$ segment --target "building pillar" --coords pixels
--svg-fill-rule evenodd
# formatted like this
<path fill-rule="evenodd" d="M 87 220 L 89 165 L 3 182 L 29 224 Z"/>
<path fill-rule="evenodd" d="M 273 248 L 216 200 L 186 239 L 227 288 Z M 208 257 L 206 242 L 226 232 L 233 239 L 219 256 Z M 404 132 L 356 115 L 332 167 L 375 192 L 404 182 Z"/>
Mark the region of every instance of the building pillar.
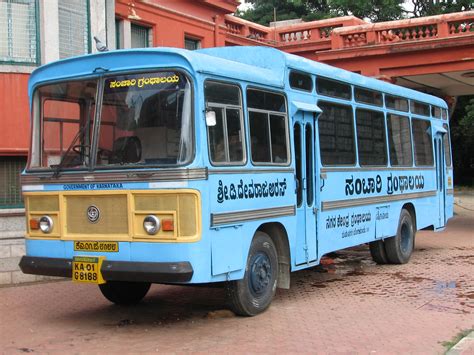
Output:
<path fill-rule="evenodd" d="M 107 23 L 106 14 L 106 5 L 104 1 L 100 0 L 90 0 L 90 10 L 89 8 L 90 16 L 90 31 L 91 39 L 90 37 L 92 53 L 98 52 L 94 40 L 94 36 L 98 38 L 104 44 L 108 43 L 107 38 L 106 21 Z"/>
<path fill-rule="evenodd" d="M 128 20 L 124 19 L 120 21 L 119 26 L 120 48 L 131 48 L 131 22 Z"/>
<path fill-rule="evenodd" d="M 225 32 L 221 34 L 221 27 L 225 27 L 225 18 L 221 16 L 217 15 L 213 17 L 214 23 L 214 47 L 226 46 L 225 45 Z"/>
<path fill-rule="evenodd" d="M 110 50 L 115 49 L 116 49 L 116 40 L 115 17 L 115 0 L 106 0 L 105 6 L 106 24 L 106 38 L 107 36 L 106 42 L 107 46 Z"/>
<path fill-rule="evenodd" d="M 40 3 L 40 31 L 41 53 L 41 64 L 45 64 L 59 59 L 59 21 L 58 0 L 42 0 Z"/>

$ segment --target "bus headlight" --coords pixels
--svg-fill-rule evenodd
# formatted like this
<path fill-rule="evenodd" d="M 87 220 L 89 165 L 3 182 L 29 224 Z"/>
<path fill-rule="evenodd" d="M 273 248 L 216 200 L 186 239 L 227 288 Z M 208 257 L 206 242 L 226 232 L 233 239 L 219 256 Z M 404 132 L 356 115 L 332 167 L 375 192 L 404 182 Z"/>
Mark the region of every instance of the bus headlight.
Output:
<path fill-rule="evenodd" d="M 150 235 L 154 235 L 159 231 L 160 227 L 160 221 L 156 216 L 152 215 L 147 215 L 144 219 L 143 223 L 143 227 L 148 234 Z"/>
<path fill-rule="evenodd" d="M 53 229 L 53 220 L 48 216 L 42 216 L 39 221 L 39 229 L 44 233 L 50 233 Z"/>

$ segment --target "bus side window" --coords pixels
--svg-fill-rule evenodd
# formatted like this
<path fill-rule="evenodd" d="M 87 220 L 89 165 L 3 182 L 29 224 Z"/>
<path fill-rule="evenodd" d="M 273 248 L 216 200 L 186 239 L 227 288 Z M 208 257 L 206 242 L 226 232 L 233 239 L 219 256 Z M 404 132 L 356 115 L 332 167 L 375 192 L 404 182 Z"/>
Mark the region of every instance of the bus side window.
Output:
<path fill-rule="evenodd" d="M 247 97 L 251 143 L 251 155 L 252 161 L 256 164 L 283 164 L 287 165 L 289 161 L 288 152 L 288 134 L 287 124 L 286 105 L 284 96 L 280 94 L 276 94 L 254 89 L 247 89 Z"/>
<path fill-rule="evenodd" d="M 447 124 L 443 124 L 443 128 L 446 129 L 447 133 L 443 135 L 443 141 L 445 153 L 445 157 L 446 165 L 447 167 L 451 167 L 452 163 L 451 159 L 450 142 L 450 132 L 449 128 Z"/>
<path fill-rule="evenodd" d="M 385 103 L 387 108 L 400 111 L 409 112 L 408 101 L 407 99 L 389 95 L 385 95 Z"/>
<path fill-rule="evenodd" d="M 208 140 L 209 154 L 211 162 L 216 165 L 242 165 L 245 161 L 245 156 L 242 111 L 241 96 L 240 88 L 235 85 L 209 81 L 205 82 L 205 97 L 207 110 L 216 112 L 216 125 L 207 127 L 208 133 Z"/>
<path fill-rule="evenodd" d="M 358 146 L 359 164 L 362 166 L 387 166 L 387 151 L 385 133 L 384 115 L 382 112 L 362 109 L 356 109 L 356 116 L 357 138 Z"/>
<path fill-rule="evenodd" d="M 434 160 L 433 156 L 433 152 L 431 132 L 431 125 L 430 121 L 421 119 L 412 119 L 412 133 L 414 144 L 415 162 L 416 166 L 433 166 Z"/>
<path fill-rule="evenodd" d="M 353 113 L 351 106 L 343 105 L 327 102 L 319 102 L 318 105 L 323 111 L 318 120 L 319 138 L 322 165 L 326 166 L 347 165 L 354 165 L 356 161 L 355 154 L 355 141 L 354 136 Z"/>
<path fill-rule="evenodd" d="M 426 104 L 411 100 L 410 102 L 411 108 L 411 113 L 414 113 L 420 115 L 426 116 L 430 116 L 430 106 L 427 104 Z"/>
<path fill-rule="evenodd" d="M 390 163 L 393 166 L 412 166 L 413 161 L 412 156 L 412 147 L 409 117 L 392 114 L 387 114 L 387 120 L 389 141 Z"/>

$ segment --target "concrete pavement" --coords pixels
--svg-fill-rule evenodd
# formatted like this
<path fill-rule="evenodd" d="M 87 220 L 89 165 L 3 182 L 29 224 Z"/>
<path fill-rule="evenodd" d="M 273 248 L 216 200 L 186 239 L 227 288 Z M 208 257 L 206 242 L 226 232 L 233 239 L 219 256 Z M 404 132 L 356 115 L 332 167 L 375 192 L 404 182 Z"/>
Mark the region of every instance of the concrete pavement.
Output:
<path fill-rule="evenodd" d="M 391 353 L 436 354 L 445 352 L 442 342 L 451 340 L 458 332 L 474 327 L 474 245 L 473 241 L 474 213 L 456 206 L 457 217 L 450 221 L 447 229 L 439 233 L 425 231 L 417 233 L 416 250 L 409 264 L 380 266 L 373 264 L 366 246 L 333 253 L 326 258 L 322 266 L 292 274 L 292 286 L 290 290 L 278 290 L 275 300 L 268 311 L 254 318 L 240 318 L 225 310 L 223 290 L 218 288 L 154 285 L 142 304 L 129 308 L 113 306 L 105 300 L 95 286 L 73 284 L 67 281 L 0 288 L 0 352 L 5 354 L 31 352 L 48 353 L 134 353 L 141 352 L 292 353 L 296 352 L 330 354 L 362 353 Z"/>
<path fill-rule="evenodd" d="M 464 209 L 469 210 L 474 212 L 474 190 L 470 189 L 468 190 L 455 190 L 454 201 L 455 205 L 456 205 Z"/>

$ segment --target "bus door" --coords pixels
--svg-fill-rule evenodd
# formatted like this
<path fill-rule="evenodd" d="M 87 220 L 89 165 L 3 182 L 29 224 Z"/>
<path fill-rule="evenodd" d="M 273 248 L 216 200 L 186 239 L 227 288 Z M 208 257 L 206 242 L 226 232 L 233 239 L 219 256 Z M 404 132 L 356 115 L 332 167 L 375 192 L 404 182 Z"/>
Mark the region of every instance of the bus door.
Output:
<path fill-rule="evenodd" d="M 315 178 L 316 174 L 314 156 L 314 147 L 315 137 L 314 133 L 315 121 L 313 112 L 297 111 L 293 118 L 294 142 L 296 173 L 297 206 L 296 210 L 297 224 L 297 228 L 295 257 L 296 265 L 307 263 L 317 260 L 317 229 L 316 223 L 317 213 L 315 197 Z"/>
<path fill-rule="evenodd" d="M 439 132 L 435 134 L 434 141 L 435 158 L 436 170 L 436 180 L 437 200 L 439 211 L 439 222 L 438 224 L 439 228 L 444 227 L 446 223 L 445 205 L 446 193 L 446 177 L 445 173 L 446 171 L 443 138 L 443 133 Z"/>

